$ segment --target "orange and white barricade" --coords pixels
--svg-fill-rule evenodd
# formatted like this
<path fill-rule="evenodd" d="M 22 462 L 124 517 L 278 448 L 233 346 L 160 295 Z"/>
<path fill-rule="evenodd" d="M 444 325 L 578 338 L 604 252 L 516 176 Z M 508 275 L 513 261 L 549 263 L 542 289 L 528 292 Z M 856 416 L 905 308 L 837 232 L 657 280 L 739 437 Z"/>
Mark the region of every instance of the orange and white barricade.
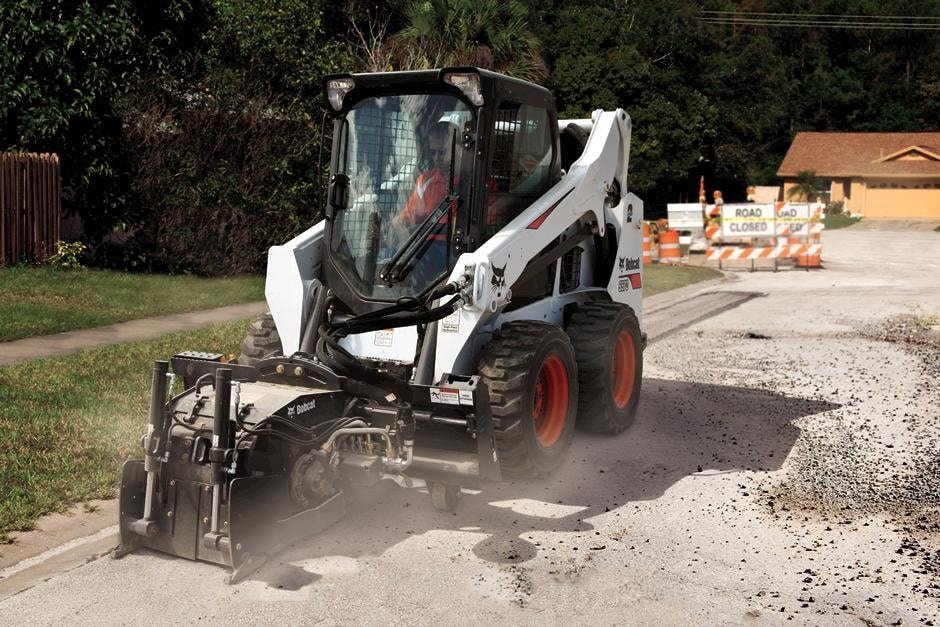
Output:
<path fill-rule="evenodd" d="M 823 247 L 819 244 L 788 244 L 769 247 L 726 247 L 712 248 L 706 252 L 706 261 L 717 261 L 738 260 L 751 261 L 761 259 L 774 259 L 788 257 L 796 257 L 814 255 L 820 255 Z"/>
<path fill-rule="evenodd" d="M 717 239 L 720 235 L 720 225 L 716 224 L 708 224 L 704 230 L 705 236 L 708 241 L 710 247 L 713 240 Z"/>
<path fill-rule="evenodd" d="M 799 253 L 795 256 L 795 266 L 799 268 L 822 268 L 821 260 L 822 250 L 818 233 L 814 234 L 811 231 L 807 239 L 799 238 L 790 238 L 790 244 L 804 244 L 806 250 Z"/>

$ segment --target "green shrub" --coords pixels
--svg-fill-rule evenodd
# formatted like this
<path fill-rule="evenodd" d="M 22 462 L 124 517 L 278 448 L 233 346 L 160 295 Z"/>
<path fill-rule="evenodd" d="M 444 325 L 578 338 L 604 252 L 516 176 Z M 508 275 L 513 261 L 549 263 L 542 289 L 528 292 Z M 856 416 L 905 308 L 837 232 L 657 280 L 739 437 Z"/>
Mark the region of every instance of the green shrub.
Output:
<path fill-rule="evenodd" d="M 51 267 L 62 270 L 84 270 L 85 267 L 80 259 L 88 250 L 85 244 L 81 242 L 68 242 L 58 241 L 56 244 L 56 253 L 49 257 L 46 262 Z"/>
<path fill-rule="evenodd" d="M 827 215 L 843 215 L 845 212 L 845 204 L 844 200 L 837 200 L 839 201 L 834 201 L 827 204 L 823 212 Z"/>
<path fill-rule="evenodd" d="M 194 60 L 139 85 L 121 102 L 124 141 L 129 150 L 129 186 L 134 205 L 146 208 L 147 215 L 125 239 L 147 254 L 141 265 L 155 269 L 211 275 L 230 275 L 263 271 L 268 247 L 286 241 L 314 224 L 321 214 L 318 199 L 327 179 L 317 166 L 320 159 L 322 108 L 320 80 L 324 74 L 352 67 L 347 45 L 330 33 L 320 5 L 303 0 L 214 0 L 215 17 Z M 330 134 L 325 137 L 323 165 L 329 165 Z M 113 252 L 113 257 L 127 258 L 127 253 Z"/>

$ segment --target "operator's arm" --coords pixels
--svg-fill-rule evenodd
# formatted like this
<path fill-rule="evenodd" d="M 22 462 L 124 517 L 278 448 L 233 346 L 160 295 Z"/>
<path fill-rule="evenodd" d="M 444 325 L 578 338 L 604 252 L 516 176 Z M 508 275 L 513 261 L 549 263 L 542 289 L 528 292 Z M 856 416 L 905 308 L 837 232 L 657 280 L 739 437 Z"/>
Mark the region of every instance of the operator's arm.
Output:
<path fill-rule="evenodd" d="M 423 173 L 417 179 L 413 190 L 403 210 L 393 218 L 393 225 L 397 226 L 401 226 L 405 224 L 415 224 L 420 221 L 427 212 L 425 199 L 422 192 L 426 192 L 427 182 L 427 173 Z"/>

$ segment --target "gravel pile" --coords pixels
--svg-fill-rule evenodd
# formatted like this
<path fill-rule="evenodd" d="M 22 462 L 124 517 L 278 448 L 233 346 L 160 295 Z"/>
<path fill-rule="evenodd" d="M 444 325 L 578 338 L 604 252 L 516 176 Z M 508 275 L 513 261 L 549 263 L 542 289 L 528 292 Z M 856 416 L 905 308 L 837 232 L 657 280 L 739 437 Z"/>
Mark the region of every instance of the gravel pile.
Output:
<path fill-rule="evenodd" d="M 856 389 L 850 390 L 849 402 L 833 415 L 804 426 L 788 478 L 778 489 L 792 503 L 821 508 L 870 511 L 877 510 L 898 515 L 910 515 L 924 508 L 940 508 L 940 329 L 928 318 L 901 316 L 861 330 L 862 337 L 896 344 L 913 357 L 915 365 L 906 375 L 904 392 L 898 393 L 896 385 L 875 368 L 856 367 Z"/>
<path fill-rule="evenodd" d="M 916 599 L 927 598 L 932 605 L 940 598 L 940 325 L 932 317 L 905 315 L 870 324 L 857 323 L 854 333 L 807 335 L 805 331 L 768 333 L 759 328 L 688 333 L 669 343 L 669 350 L 657 350 L 653 376 L 707 382 L 719 386 L 727 407 L 739 408 L 736 387 L 784 395 L 762 410 L 763 421 L 774 422 L 797 399 L 829 406 L 811 411 L 794 411 L 789 423 L 797 432 L 780 472 L 757 477 L 749 492 L 757 498 L 759 508 L 785 529 L 822 543 L 812 530 L 821 523 L 832 529 L 866 526 L 873 516 L 882 520 L 895 537 L 887 540 L 896 552 L 916 564 L 912 573 L 894 573 L 906 581 L 913 595 L 902 595 L 917 607 Z M 871 578 L 853 579 L 854 574 L 827 572 L 826 576 L 843 586 L 878 580 L 881 574 L 873 571 Z M 815 579 L 802 589 L 808 593 L 819 583 Z M 933 625 L 929 611 L 919 622 Z"/>

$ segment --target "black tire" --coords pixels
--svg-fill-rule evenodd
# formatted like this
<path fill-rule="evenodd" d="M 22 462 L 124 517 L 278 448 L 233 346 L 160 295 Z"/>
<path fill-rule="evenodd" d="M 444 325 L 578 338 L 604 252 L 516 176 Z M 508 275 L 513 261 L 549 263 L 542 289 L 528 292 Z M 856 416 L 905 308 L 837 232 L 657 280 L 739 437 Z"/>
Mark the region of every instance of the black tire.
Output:
<path fill-rule="evenodd" d="M 635 420 L 642 382 L 643 360 L 640 330 L 636 316 L 630 307 L 616 303 L 588 303 L 579 307 L 571 317 L 567 330 L 575 349 L 579 375 L 579 390 L 578 427 L 591 432 L 615 434 L 627 429 Z"/>
<path fill-rule="evenodd" d="M 241 352 L 237 360 L 237 364 L 252 365 L 268 357 L 281 354 L 282 348 L 278 332 L 270 312 L 266 312 L 257 316 L 256 320 L 249 326 L 246 336 L 241 344 Z"/>
<path fill-rule="evenodd" d="M 535 322 L 511 322 L 503 325 L 483 352 L 478 369 L 489 390 L 497 448 L 502 472 L 508 477 L 543 476 L 555 470 L 563 461 L 573 436 L 578 404 L 577 367 L 574 350 L 566 333 L 554 326 Z"/>

